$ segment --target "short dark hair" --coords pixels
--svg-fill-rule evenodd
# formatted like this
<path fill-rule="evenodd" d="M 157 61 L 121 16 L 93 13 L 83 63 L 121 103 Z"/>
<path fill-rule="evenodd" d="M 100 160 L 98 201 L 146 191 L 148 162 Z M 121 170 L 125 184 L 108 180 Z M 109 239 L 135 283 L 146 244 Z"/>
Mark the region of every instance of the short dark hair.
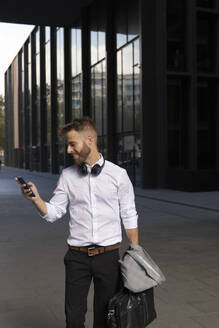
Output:
<path fill-rule="evenodd" d="M 95 124 L 90 117 L 86 116 L 83 117 L 74 119 L 73 122 L 71 122 L 65 125 L 61 128 L 60 133 L 61 136 L 65 136 L 69 131 L 74 130 L 80 132 L 87 129 L 91 129 L 95 131 L 97 134 L 97 130 Z"/>

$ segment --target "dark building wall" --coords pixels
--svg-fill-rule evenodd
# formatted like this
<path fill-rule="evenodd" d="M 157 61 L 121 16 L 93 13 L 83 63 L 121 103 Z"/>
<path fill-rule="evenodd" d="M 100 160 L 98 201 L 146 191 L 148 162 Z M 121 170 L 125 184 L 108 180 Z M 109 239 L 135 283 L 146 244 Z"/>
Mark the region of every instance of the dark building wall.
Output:
<path fill-rule="evenodd" d="M 20 133 L 19 166 L 32 169 L 57 173 L 66 165 L 71 165 L 72 159 L 66 154 L 64 142 L 59 135 L 59 128 L 72 119 L 87 114 L 95 120 L 98 132 L 98 146 L 103 155 L 126 169 L 133 183 L 144 188 L 168 187 L 185 190 L 210 190 L 219 188 L 218 168 L 219 162 L 218 67 L 219 35 L 218 6 L 217 1 L 209 0 L 197 0 L 103 1 L 97 0 L 82 8 L 69 27 L 36 27 L 28 39 L 19 55 L 19 122 L 24 125 Z M 6 72 L 6 89 L 7 125 L 13 124 L 11 69 Z M 12 136 L 8 136 L 8 149 L 6 161 L 7 165 L 16 165 L 16 161 Z"/>

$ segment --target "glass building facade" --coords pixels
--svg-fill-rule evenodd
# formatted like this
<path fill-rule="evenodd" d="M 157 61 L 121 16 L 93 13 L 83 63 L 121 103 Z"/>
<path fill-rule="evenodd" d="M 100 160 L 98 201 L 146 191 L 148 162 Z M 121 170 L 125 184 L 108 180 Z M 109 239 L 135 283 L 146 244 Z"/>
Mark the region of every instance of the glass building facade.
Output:
<path fill-rule="evenodd" d="M 67 155 L 64 141 L 59 132 L 61 127 L 75 118 L 88 115 L 96 122 L 98 136 L 98 149 L 105 157 L 126 169 L 134 185 L 145 188 L 166 187 L 185 190 L 210 190 L 219 188 L 219 89 L 219 49 L 218 45 L 219 31 L 218 3 L 214 0 L 191 0 L 109 1 L 94 0 L 89 6 L 83 8 L 72 26 L 36 26 L 5 73 L 6 123 L 7 139 L 5 151 L 6 155 L 6 165 L 39 171 L 58 173 L 66 166 L 72 164 Z"/>

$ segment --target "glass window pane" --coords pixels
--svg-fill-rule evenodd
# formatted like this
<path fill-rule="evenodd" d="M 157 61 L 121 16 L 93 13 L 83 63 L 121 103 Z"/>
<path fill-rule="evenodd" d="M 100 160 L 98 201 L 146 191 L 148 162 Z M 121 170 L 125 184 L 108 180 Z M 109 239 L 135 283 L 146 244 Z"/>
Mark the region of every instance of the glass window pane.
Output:
<path fill-rule="evenodd" d="M 101 136 L 103 135 L 102 124 L 102 67 L 101 63 L 95 66 L 95 109 L 94 107 L 95 113 L 95 119 L 98 135 Z"/>
<path fill-rule="evenodd" d="M 168 133 L 168 163 L 169 167 L 173 167 L 175 168 L 180 166 L 179 153 L 180 146 L 179 137 L 179 131 L 177 130 L 169 130 Z"/>
<path fill-rule="evenodd" d="M 76 34 L 76 29 L 72 29 L 71 32 L 71 51 L 72 67 L 72 77 L 76 76 L 77 74 L 77 44 L 76 39 L 77 41 Z"/>
<path fill-rule="evenodd" d="M 98 59 L 97 54 L 98 43 L 97 42 L 97 32 L 95 31 L 91 31 L 91 65 L 95 64 L 96 63 Z"/>
<path fill-rule="evenodd" d="M 209 120 L 209 115 L 210 111 L 208 110 L 209 108 L 210 95 L 209 92 L 209 86 L 207 81 L 201 81 L 203 82 L 199 82 L 198 86 L 197 95 L 197 107 L 198 121 L 198 125 L 199 127 L 203 126 L 207 126 L 208 128 Z"/>
<path fill-rule="evenodd" d="M 32 110 L 32 82 L 31 65 L 31 43 L 29 39 L 28 46 L 28 102 L 29 120 L 29 127 L 30 145 L 29 144 L 30 148 L 32 144 Z"/>
<path fill-rule="evenodd" d="M 105 58 L 106 54 L 105 39 L 105 32 L 98 32 L 98 58 L 99 56 L 98 60 L 100 60 L 104 58 Z"/>
<path fill-rule="evenodd" d="M 185 70 L 185 42 L 184 38 L 185 34 L 185 0 L 179 0 L 178 1 L 172 0 L 167 0 L 167 61 L 168 69 L 175 70 L 175 71 L 180 70 Z"/>
<path fill-rule="evenodd" d="M 213 71 L 214 67 L 213 49 L 213 45 L 214 39 L 213 40 L 214 32 L 214 23 L 215 23 L 214 19 L 205 17 L 201 15 L 201 16 L 198 17 L 197 22 L 197 43 L 198 41 L 197 48 L 197 69 L 202 72 L 208 72 Z"/>
<path fill-rule="evenodd" d="M 92 118 L 95 122 L 95 109 L 94 111 L 95 107 L 95 67 L 92 67 L 91 70 L 91 100 L 92 114 Z"/>
<path fill-rule="evenodd" d="M 82 52 L 81 39 L 81 29 L 76 29 L 76 52 L 77 56 L 76 65 L 77 74 L 81 73 L 82 69 L 82 59 L 81 56 L 82 58 L 81 50 Z"/>
<path fill-rule="evenodd" d="M 123 119 L 123 130 L 126 131 L 133 131 L 133 78 L 133 48 L 132 43 L 124 48 L 123 49 L 123 58 L 122 56 L 123 62 L 123 112 L 124 110 Z"/>
<path fill-rule="evenodd" d="M 37 119 L 37 124 L 36 122 L 37 130 L 37 145 L 40 146 L 40 127 L 41 120 L 40 109 L 40 56 L 39 53 L 36 57 L 36 101 Z"/>
<path fill-rule="evenodd" d="M 40 52 L 40 36 L 39 27 L 36 32 L 36 54 Z"/>
<path fill-rule="evenodd" d="M 82 80 L 81 82 L 82 77 L 80 73 L 79 75 L 78 75 L 72 79 L 72 117 L 73 119 L 78 118 L 81 116 L 82 116 Z"/>
<path fill-rule="evenodd" d="M 106 60 L 102 61 L 102 97 L 103 115 L 103 135 L 106 135 L 108 130 L 107 129 L 107 113 L 106 94 L 106 84 L 107 86 L 106 79 Z M 105 141 L 107 140 L 105 139 L 104 139 Z M 106 145 L 105 146 L 106 148 Z"/>
<path fill-rule="evenodd" d="M 123 86 L 122 80 L 123 82 L 122 75 L 122 59 L 121 54 L 122 50 L 119 50 L 117 53 L 117 121 L 116 119 L 117 133 L 122 132 L 122 117 L 123 99 L 122 85 Z"/>
<path fill-rule="evenodd" d="M 130 41 L 134 38 L 138 36 L 139 32 L 139 1 L 137 0 L 135 1 L 128 1 L 128 41 Z"/>
<path fill-rule="evenodd" d="M 126 42 L 127 44 L 128 36 L 127 38 L 128 30 L 128 13 L 127 2 L 118 1 L 116 2 L 115 15 L 116 32 L 117 44 L 117 49 L 124 45 Z"/>
<path fill-rule="evenodd" d="M 59 28 L 56 33 L 57 35 L 57 94 L 58 116 L 57 121 L 58 129 L 65 124 L 65 114 L 64 93 L 64 30 L 63 28 Z M 64 165 L 64 150 L 65 152 L 64 142 L 63 138 L 58 134 L 58 161 L 59 169 L 62 169 Z"/>
<path fill-rule="evenodd" d="M 136 66 L 140 67 L 140 63 L 139 48 L 139 39 L 137 39 L 134 43 L 134 66 Z"/>
<path fill-rule="evenodd" d="M 51 27 L 47 26 L 45 28 L 45 43 L 47 43 L 50 39 L 50 28 Z"/>
<path fill-rule="evenodd" d="M 135 131 L 141 131 L 141 108 L 140 91 L 140 71 L 139 67 L 136 66 L 134 69 L 134 100 L 135 118 Z"/>
<path fill-rule="evenodd" d="M 197 0 L 196 2 L 198 7 L 209 8 L 213 8 L 215 4 L 215 0 Z"/>
<path fill-rule="evenodd" d="M 217 91 L 216 86 L 214 82 L 210 80 L 198 80 L 197 101 L 197 110 L 198 132 L 198 168 L 203 169 L 215 169 L 216 165 L 216 129 L 217 111 L 216 107 L 217 101 Z"/>
<path fill-rule="evenodd" d="M 139 48 L 139 39 L 137 39 L 134 43 L 134 99 L 135 119 L 135 131 L 140 131 L 141 129 L 141 108 L 140 104 L 141 100 L 140 97 L 140 67 Z"/>
<path fill-rule="evenodd" d="M 167 107 L 168 118 L 168 161 L 169 167 L 178 167 L 187 168 L 187 164 L 188 130 L 188 98 L 189 82 L 185 79 L 169 79 L 168 82 Z"/>
<path fill-rule="evenodd" d="M 45 66 L 46 74 L 46 100 L 47 118 L 47 146 L 48 166 L 48 171 L 51 171 L 51 60 L 50 43 L 50 39 L 48 39 L 46 44 L 45 51 L 45 62 L 46 68 Z"/>
<path fill-rule="evenodd" d="M 131 135 L 119 136 L 117 138 L 117 164 L 122 167 L 126 169 L 129 176 L 134 185 L 135 183 L 135 162 L 134 158 L 135 154 L 135 135 L 133 134 L 129 134 Z"/>

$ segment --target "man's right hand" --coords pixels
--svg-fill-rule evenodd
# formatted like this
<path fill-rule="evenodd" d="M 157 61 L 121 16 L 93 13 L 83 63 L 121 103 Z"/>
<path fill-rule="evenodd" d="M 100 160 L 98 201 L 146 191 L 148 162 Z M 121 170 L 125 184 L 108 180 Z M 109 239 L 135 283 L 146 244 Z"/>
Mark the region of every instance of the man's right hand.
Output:
<path fill-rule="evenodd" d="M 37 189 L 36 187 L 31 181 L 27 183 L 31 189 L 26 189 L 26 184 L 21 184 L 17 178 L 15 178 L 16 182 L 20 185 L 22 195 L 27 199 L 30 200 L 37 200 L 35 199 L 39 198 L 39 194 Z M 33 197 L 30 196 L 32 193 L 33 192 L 35 196 Z"/>
<path fill-rule="evenodd" d="M 41 215 L 44 216 L 48 213 L 46 204 L 42 198 L 41 200 L 41 198 L 36 187 L 31 181 L 27 183 L 31 189 L 25 189 L 26 184 L 22 184 L 17 180 L 19 179 L 15 178 L 16 182 L 18 182 L 20 185 L 21 191 L 24 197 L 29 200 L 33 200 L 32 201 Z M 33 192 L 35 196 L 33 197 L 30 196 L 32 192 Z"/>

